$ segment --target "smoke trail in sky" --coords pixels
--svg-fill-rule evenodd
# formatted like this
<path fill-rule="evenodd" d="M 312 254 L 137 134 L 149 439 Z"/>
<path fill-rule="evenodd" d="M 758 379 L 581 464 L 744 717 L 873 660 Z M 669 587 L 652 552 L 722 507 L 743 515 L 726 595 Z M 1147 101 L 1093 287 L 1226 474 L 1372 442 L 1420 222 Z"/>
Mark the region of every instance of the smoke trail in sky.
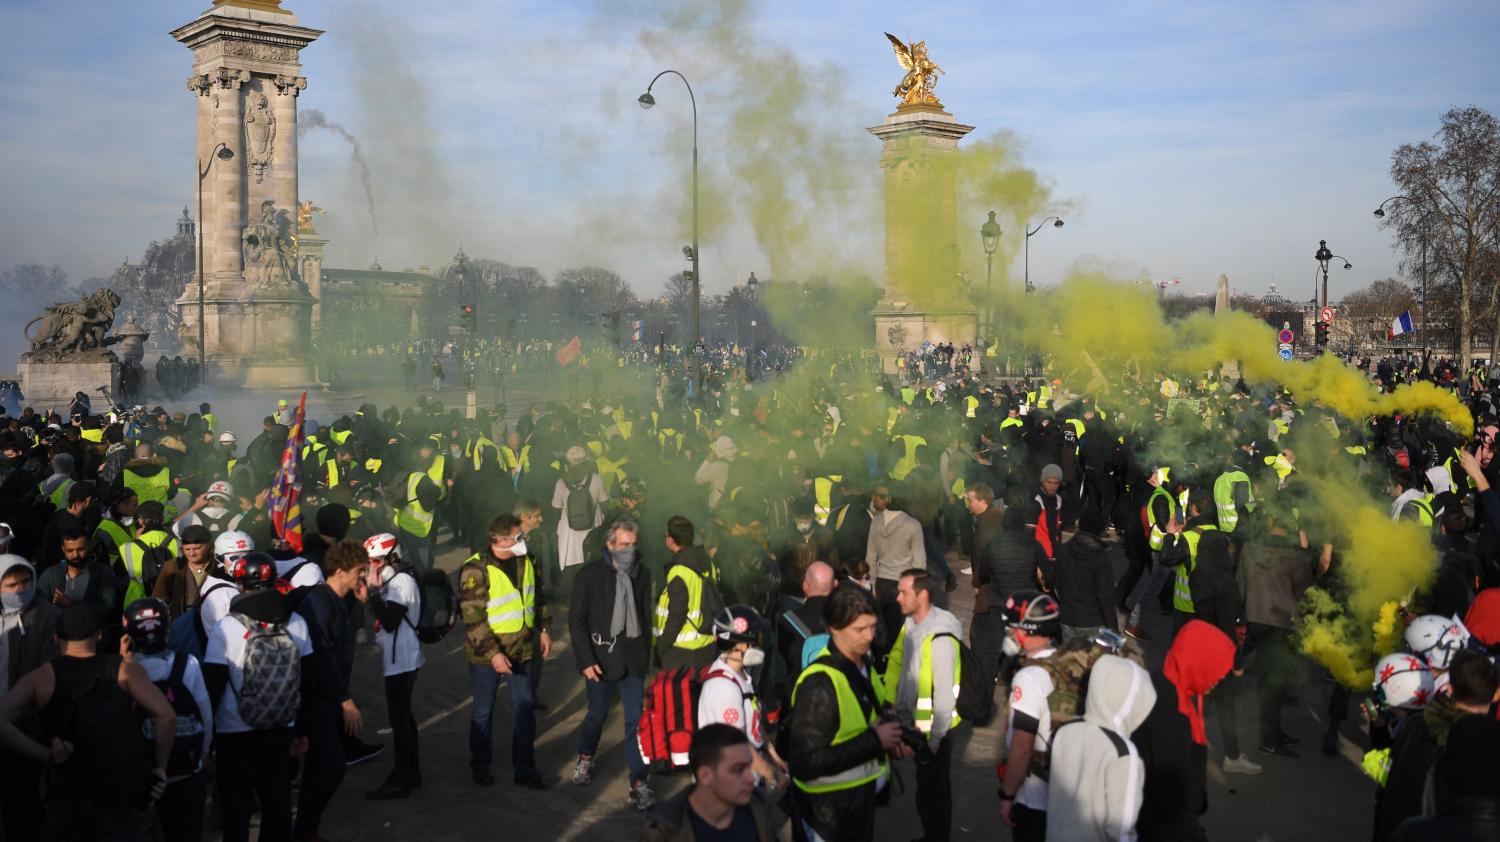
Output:
<path fill-rule="evenodd" d="M 311 129 L 325 129 L 338 135 L 350 145 L 352 157 L 359 170 L 361 182 L 366 195 L 368 210 L 374 234 L 379 235 L 379 226 L 376 213 L 370 168 L 363 153 L 359 140 L 340 124 L 330 120 L 320 111 L 315 109 L 304 109 L 299 112 L 298 133 L 302 134 Z"/>

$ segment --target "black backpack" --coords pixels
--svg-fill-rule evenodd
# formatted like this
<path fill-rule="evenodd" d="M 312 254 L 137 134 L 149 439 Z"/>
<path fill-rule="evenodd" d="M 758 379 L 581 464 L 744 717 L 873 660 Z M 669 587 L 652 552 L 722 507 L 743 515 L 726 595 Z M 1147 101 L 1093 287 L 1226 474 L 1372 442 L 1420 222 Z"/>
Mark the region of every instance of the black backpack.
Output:
<path fill-rule="evenodd" d="M 154 682 L 176 714 L 175 737 L 166 770 L 169 781 L 193 776 L 202 766 L 202 738 L 205 728 L 197 702 L 183 679 L 191 657 L 175 652 L 170 673 L 167 678 Z M 155 723 L 148 716 L 141 725 L 148 751 L 154 751 Z"/>
<path fill-rule="evenodd" d="M 152 757 L 140 739 L 142 715 L 132 698 L 120 686 L 117 679 L 122 659 L 117 655 L 99 657 L 99 670 L 93 681 L 74 692 L 71 735 L 73 756 L 53 770 L 53 781 L 61 791 L 80 796 L 99 806 L 118 806 L 135 803 L 145 794 L 150 784 Z M 54 693 L 68 691 L 59 681 Z M 51 663 L 63 662 L 67 656 L 60 656 Z"/>
<path fill-rule="evenodd" d="M 410 611 L 406 621 L 421 642 L 426 644 L 437 643 L 445 639 L 455 625 L 459 615 L 459 604 L 452 581 L 446 573 L 436 568 L 420 571 L 403 571 L 415 579 L 420 600 L 416 623 L 410 621 Z"/>
<path fill-rule="evenodd" d="M 568 491 L 565 507 L 568 528 L 577 531 L 588 531 L 594 528 L 596 503 L 590 492 L 592 473 L 584 478 L 581 484 L 576 485 L 565 480 L 564 484 Z"/>
<path fill-rule="evenodd" d="M 993 687 L 985 687 L 984 677 L 986 673 L 981 669 L 978 657 L 971 648 L 955 635 L 945 632 L 934 635 L 934 639 L 946 637 L 955 641 L 959 648 L 959 657 L 960 677 L 958 694 L 955 703 L 955 711 L 963 720 L 985 722 L 993 714 Z"/>
<path fill-rule="evenodd" d="M 145 592 L 149 596 L 161 571 L 173 557 L 167 542 L 154 546 L 147 545 L 137 538 L 132 541 L 142 555 L 141 578 L 139 583 Z"/>

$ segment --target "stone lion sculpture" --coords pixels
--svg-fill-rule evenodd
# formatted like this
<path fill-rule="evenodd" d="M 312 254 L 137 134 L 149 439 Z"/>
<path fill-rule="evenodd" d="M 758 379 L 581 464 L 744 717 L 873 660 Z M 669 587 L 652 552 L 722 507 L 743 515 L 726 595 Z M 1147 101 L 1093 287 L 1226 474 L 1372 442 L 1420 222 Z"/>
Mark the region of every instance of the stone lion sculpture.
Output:
<path fill-rule="evenodd" d="M 118 339 L 105 336 L 113 324 L 115 311 L 122 299 L 115 292 L 106 288 L 99 288 L 91 294 L 77 301 L 54 304 L 26 324 L 25 331 L 30 343 L 30 358 L 54 360 L 91 351 L 101 351 Z M 34 335 L 31 327 L 40 324 Z"/>

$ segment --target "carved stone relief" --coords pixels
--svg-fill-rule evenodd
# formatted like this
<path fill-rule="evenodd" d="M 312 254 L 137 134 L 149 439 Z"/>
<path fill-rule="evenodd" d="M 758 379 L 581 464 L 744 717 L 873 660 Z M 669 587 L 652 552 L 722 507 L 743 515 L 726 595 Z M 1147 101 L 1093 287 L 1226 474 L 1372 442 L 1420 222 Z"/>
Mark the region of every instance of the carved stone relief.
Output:
<path fill-rule="evenodd" d="M 272 165 L 277 126 L 275 116 L 271 109 L 267 96 L 259 91 L 253 91 L 248 95 L 246 112 L 244 116 L 245 146 L 247 163 L 257 183 L 263 182 L 265 170 Z"/>

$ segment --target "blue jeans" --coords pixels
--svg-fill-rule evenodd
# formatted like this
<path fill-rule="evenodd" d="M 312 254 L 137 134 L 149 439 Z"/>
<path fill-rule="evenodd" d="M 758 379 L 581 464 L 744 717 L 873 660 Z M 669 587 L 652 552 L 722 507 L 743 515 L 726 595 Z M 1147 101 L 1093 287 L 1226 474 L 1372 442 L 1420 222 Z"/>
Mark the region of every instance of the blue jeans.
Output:
<path fill-rule="evenodd" d="M 624 742 L 623 750 L 629 771 L 631 783 L 647 780 L 648 772 L 637 742 L 637 729 L 641 715 L 644 684 L 643 676 L 627 676 L 614 681 L 586 681 L 588 712 L 580 733 L 579 754 L 592 757 L 596 753 L 604 724 L 609 713 L 613 696 L 617 691 L 623 707 Z"/>
<path fill-rule="evenodd" d="M 520 776 L 536 771 L 535 750 L 536 721 L 532 683 L 528 678 L 535 667 L 533 663 L 513 664 L 513 674 L 506 684 L 509 689 L 513 723 L 511 757 L 514 776 Z M 502 678 L 489 664 L 470 664 L 470 672 L 473 701 L 469 734 L 469 744 L 472 768 L 488 768 L 492 762 L 492 722 L 495 696 Z"/>
<path fill-rule="evenodd" d="M 1152 563 L 1148 575 L 1142 579 L 1144 584 L 1138 587 L 1136 599 L 1127 619 L 1128 623 L 1133 626 L 1139 626 L 1146 603 L 1157 599 L 1168 578 L 1175 575 L 1176 568 L 1161 564 L 1161 551 L 1151 551 Z"/>
<path fill-rule="evenodd" d="M 433 535 L 430 531 L 426 537 L 418 537 L 407 532 L 403 529 L 397 529 L 398 542 L 403 561 L 422 571 L 433 569 Z"/>

